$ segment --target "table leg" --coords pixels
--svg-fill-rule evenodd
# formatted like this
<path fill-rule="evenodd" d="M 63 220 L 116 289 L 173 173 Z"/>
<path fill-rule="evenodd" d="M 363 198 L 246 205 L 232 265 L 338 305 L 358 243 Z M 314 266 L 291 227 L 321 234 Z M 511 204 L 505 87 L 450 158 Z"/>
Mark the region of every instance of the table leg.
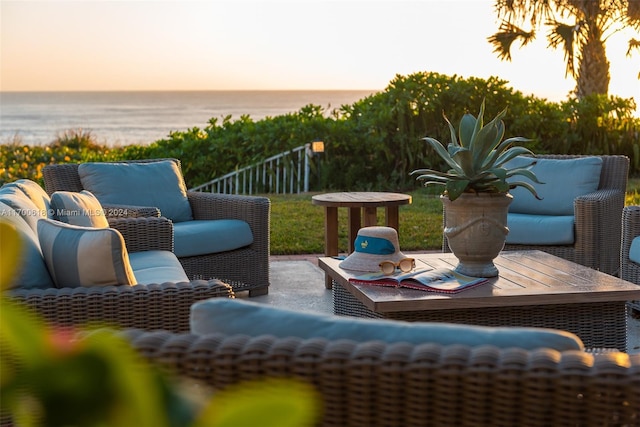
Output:
<path fill-rule="evenodd" d="M 364 210 L 364 226 L 367 227 L 372 226 L 376 226 L 377 224 L 377 208 L 375 207 L 365 207 Z"/>
<path fill-rule="evenodd" d="M 338 211 L 337 207 L 325 206 L 325 256 L 338 256 Z M 325 286 L 328 290 L 332 288 L 332 280 L 329 275 L 325 275 Z"/>
<path fill-rule="evenodd" d="M 386 209 L 386 216 L 385 214 L 386 222 L 386 226 L 394 228 L 397 232 L 399 229 L 399 207 L 397 206 L 387 206 Z"/>
<path fill-rule="evenodd" d="M 348 234 L 348 254 L 354 252 L 354 242 L 358 232 L 361 227 L 361 209 L 356 207 L 357 208 L 349 208 L 348 213 L 348 221 L 349 225 Z"/>

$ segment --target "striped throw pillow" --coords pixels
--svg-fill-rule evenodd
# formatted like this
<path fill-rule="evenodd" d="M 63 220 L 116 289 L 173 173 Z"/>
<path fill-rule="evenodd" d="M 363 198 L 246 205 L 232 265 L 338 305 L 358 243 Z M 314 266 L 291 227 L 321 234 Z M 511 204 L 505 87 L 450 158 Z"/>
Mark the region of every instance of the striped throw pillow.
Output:
<path fill-rule="evenodd" d="M 54 218 L 60 221 L 68 224 L 87 227 L 104 228 L 108 228 L 109 224 L 107 220 L 101 205 L 97 198 L 88 191 L 84 190 L 80 192 L 58 191 L 52 194 L 50 203 L 54 213 Z"/>
<path fill-rule="evenodd" d="M 96 228 L 76 226 L 49 219 L 39 219 L 38 224 L 38 236 L 43 255 L 50 274 L 57 287 L 80 287 L 122 285 L 133 285 L 137 282 L 130 264 L 128 255 L 123 237 L 117 230 L 109 228 Z"/>

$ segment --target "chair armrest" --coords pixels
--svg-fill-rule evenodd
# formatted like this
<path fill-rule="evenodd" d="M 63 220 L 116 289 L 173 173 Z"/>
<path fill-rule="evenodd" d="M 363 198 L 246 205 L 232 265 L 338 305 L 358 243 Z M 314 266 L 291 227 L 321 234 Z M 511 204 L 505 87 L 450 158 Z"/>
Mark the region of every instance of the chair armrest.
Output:
<path fill-rule="evenodd" d="M 195 219 L 241 219 L 249 222 L 250 217 L 258 217 L 262 219 L 270 210 L 270 201 L 267 197 L 224 194 L 218 193 L 197 192 L 189 191 L 187 195 Z"/>
<path fill-rule="evenodd" d="M 576 198 L 574 202 L 576 237 L 575 247 L 578 262 L 587 266 L 599 266 L 601 270 L 615 275 L 619 268 L 619 258 L 621 239 L 621 217 L 624 206 L 625 194 L 622 190 L 602 189 Z"/>
<path fill-rule="evenodd" d="M 254 246 L 267 247 L 270 237 L 270 212 L 271 202 L 267 197 L 235 195 L 215 193 L 197 192 L 189 191 L 187 194 L 195 220 L 232 219 L 237 219 L 246 221 L 249 225 L 253 234 L 254 240 Z"/>
<path fill-rule="evenodd" d="M 233 298 L 234 294 L 230 286 L 216 279 L 185 282 L 127 286 L 99 286 L 75 288 L 17 289 L 7 292 L 7 297 L 23 304 L 41 315 L 47 321 L 57 325 L 68 326 L 78 326 L 90 323 L 100 326 L 111 326 L 127 328 L 138 328 L 148 330 L 166 329 L 175 332 L 189 331 L 190 306 L 197 301 L 215 297 Z"/>
<path fill-rule="evenodd" d="M 141 217 L 137 218 L 109 218 L 109 223 L 110 227 L 116 229 L 122 234 L 129 252 L 138 252 L 148 250 L 164 250 L 173 252 L 174 245 L 173 234 L 173 225 L 171 221 L 163 217 Z"/>
<path fill-rule="evenodd" d="M 151 207 L 127 205 L 113 204 L 104 204 L 102 205 L 106 218 L 131 217 L 135 218 L 138 217 L 160 217 L 162 212 L 156 207 Z"/>

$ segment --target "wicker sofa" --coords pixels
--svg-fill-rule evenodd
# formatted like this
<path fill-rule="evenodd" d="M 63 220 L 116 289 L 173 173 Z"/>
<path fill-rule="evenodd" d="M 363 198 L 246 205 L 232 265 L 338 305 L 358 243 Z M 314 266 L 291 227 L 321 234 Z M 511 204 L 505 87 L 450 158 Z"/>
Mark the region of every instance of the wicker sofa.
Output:
<path fill-rule="evenodd" d="M 189 331 L 189 310 L 191 305 L 198 301 L 215 297 L 229 298 L 235 296 L 230 286 L 216 279 L 210 280 L 187 281 L 187 277 L 173 254 L 172 225 L 166 218 L 152 217 L 129 218 L 125 217 L 110 218 L 108 226 L 120 232 L 123 237 L 129 257 L 140 253 L 143 259 L 138 265 L 146 271 L 139 271 L 138 277 L 162 278 L 156 282 L 151 281 L 133 285 L 103 286 L 94 285 L 84 282 L 75 287 L 56 287 L 51 278 L 51 272 L 45 262 L 35 225 L 50 217 L 52 209 L 47 208 L 48 196 L 36 183 L 25 179 L 4 185 L 0 192 L 0 218 L 15 227 L 21 240 L 22 254 L 18 259 L 18 267 L 6 296 L 36 311 L 52 324 L 67 326 L 91 323 L 120 327 L 140 328 L 147 330 L 162 329 L 178 332 Z M 58 251 L 63 259 L 76 259 L 69 253 Z M 164 277 L 181 277 L 183 280 L 169 281 Z M 92 256 L 84 246 L 86 256 Z M 107 260 L 101 260 L 101 265 L 107 264 Z M 143 261 L 150 258 L 151 262 Z"/>
<path fill-rule="evenodd" d="M 195 303 L 191 308 L 191 334 L 177 334 L 161 331 L 126 330 L 120 332 L 144 357 L 180 377 L 199 381 L 216 390 L 244 381 L 268 377 L 293 377 L 312 383 L 322 400 L 323 417 L 317 424 L 325 426 L 475 426 L 638 425 L 640 421 L 640 355 L 601 350 L 596 355 L 585 351 L 579 337 L 565 331 L 541 328 L 487 327 L 439 322 L 410 322 L 376 319 L 361 319 L 281 308 L 241 299 L 212 299 Z"/>
<path fill-rule="evenodd" d="M 268 293 L 269 282 L 270 226 L 270 200 L 265 197 L 219 194 L 187 191 L 187 196 L 194 220 L 240 220 L 248 223 L 253 240 L 249 245 L 225 251 L 184 256 L 177 254 L 189 278 L 217 278 L 231 285 L 235 292 L 249 291 L 249 297 Z M 52 164 L 43 168 L 45 188 L 49 194 L 59 190 L 78 192 L 84 189 L 79 172 L 79 164 Z M 159 211 L 156 207 L 125 206 L 131 216 L 157 215 Z M 180 161 L 176 159 L 146 159 L 118 163 L 140 164 L 170 160 L 175 162 L 180 170 Z M 184 182 L 180 172 L 179 179 Z"/>
<path fill-rule="evenodd" d="M 266 335 L 258 336 L 213 334 L 203 335 L 127 330 L 123 334 L 142 355 L 180 377 L 195 379 L 217 390 L 244 381 L 273 376 L 299 378 L 314 385 L 322 399 L 323 417 L 317 425 L 342 427 L 353 426 L 546 426 L 640 426 L 640 354 L 604 353 L 595 355 L 577 351 L 502 349 L 490 346 L 477 346 L 397 343 L 387 344 L 380 341 L 359 342 L 344 340 L 282 338 Z"/>
<path fill-rule="evenodd" d="M 620 155 L 605 155 L 599 156 L 602 160 L 599 183 L 595 191 L 577 197 L 573 202 L 574 212 L 574 233 L 575 239 L 572 244 L 505 244 L 504 250 L 540 250 L 551 254 L 609 274 L 617 275 L 620 265 L 620 254 L 621 232 L 620 219 L 624 205 L 626 187 L 628 178 L 629 162 L 628 157 Z M 584 158 L 591 156 L 571 155 L 537 155 L 537 159 L 568 160 Z M 563 170 L 558 170 L 558 182 L 545 183 L 561 189 L 563 188 L 562 176 Z M 443 252 L 451 252 L 447 240 L 443 235 Z"/>

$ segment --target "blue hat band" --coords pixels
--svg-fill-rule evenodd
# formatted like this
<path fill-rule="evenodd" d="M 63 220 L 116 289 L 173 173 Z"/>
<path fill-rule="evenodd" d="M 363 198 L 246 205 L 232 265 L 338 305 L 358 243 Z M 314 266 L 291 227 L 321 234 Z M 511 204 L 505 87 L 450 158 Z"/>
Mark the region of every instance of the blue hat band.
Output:
<path fill-rule="evenodd" d="M 387 255 L 395 253 L 396 249 L 393 243 L 387 239 L 375 237 L 371 237 L 358 235 L 355 240 L 355 252 L 377 255 Z"/>

